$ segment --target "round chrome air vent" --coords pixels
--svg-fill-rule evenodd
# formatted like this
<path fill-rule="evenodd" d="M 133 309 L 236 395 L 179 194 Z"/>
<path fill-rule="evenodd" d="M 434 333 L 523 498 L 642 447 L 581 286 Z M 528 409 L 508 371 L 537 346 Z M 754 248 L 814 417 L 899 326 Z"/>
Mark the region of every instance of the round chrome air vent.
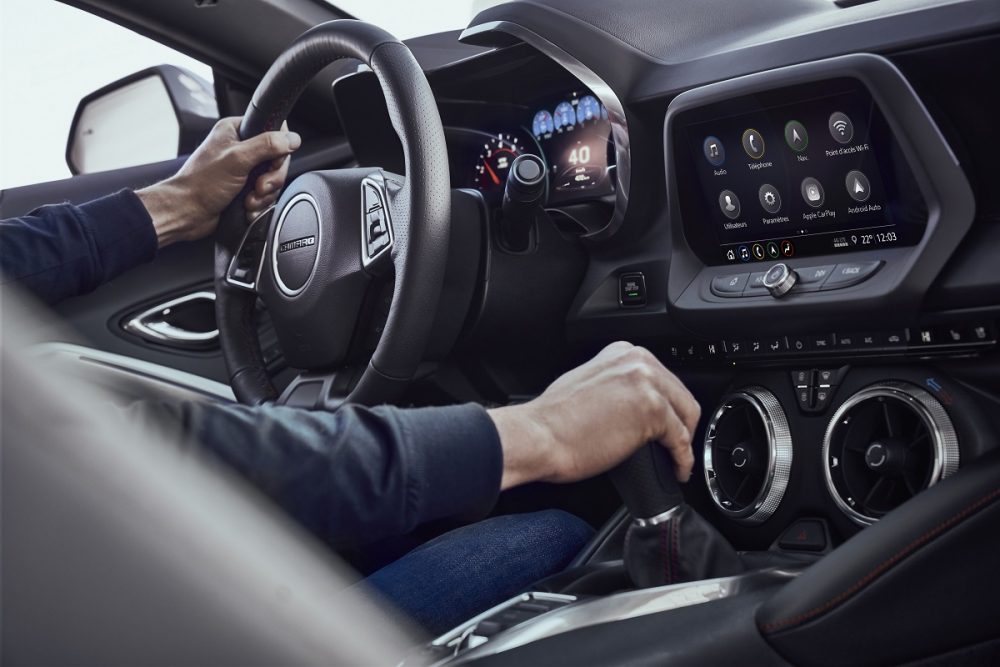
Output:
<path fill-rule="evenodd" d="M 714 503 L 728 517 L 746 524 L 758 524 L 769 518 L 777 509 L 787 486 L 792 460 L 792 443 L 786 417 L 778 401 L 772 393 L 762 387 L 750 387 L 726 396 L 708 424 L 704 444 L 704 465 L 706 482 Z"/>
<path fill-rule="evenodd" d="M 860 525 L 870 525 L 899 505 L 958 469 L 959 461 L 958 439 L 951 420 L 942 406 L 931 394 L 916 385 L 900 382 L 885 382 L 865 388 L 847 399 L 834 415 L 826 431 L 823 443 L 824 472 L 828 488 L 835 502 L 846 515 Z"/>

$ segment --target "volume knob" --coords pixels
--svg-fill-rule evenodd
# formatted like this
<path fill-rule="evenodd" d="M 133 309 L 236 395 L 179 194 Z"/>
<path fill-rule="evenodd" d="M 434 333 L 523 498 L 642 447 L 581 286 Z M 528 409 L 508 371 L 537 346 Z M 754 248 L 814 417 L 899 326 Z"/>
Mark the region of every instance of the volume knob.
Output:
<path fill-rule="evenodd" d="M 762 283 L 774 298 L 781 298 L 791 290 L 798 281 L 798 276 L 796 272 L 788 267 L 785 263 L 779 263 L 772 266 L 765 274 Z"/>

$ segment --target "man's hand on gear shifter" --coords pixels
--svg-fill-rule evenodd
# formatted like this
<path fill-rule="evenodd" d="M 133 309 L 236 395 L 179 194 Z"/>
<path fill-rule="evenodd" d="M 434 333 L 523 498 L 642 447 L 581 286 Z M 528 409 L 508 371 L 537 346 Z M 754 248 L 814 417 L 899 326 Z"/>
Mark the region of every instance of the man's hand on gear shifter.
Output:
<path fill-rule="evenodd" d="M 613 468 L 649 441 L 657 441 L 669 451 L 674 461 L 678 480 L 685 483 L 690 477 L 694 461 L 691 440 L 701 414 L 700 407 L 683 383 L 646 349 L 624 342 L 616 342 L 606 347 L 590 361 L 558 378 L 538 397 L 528 403 L 489 410 L 500 436 L 504 458 L 502 490 L 533 481 L 570 482 L 585 479 Z"/>

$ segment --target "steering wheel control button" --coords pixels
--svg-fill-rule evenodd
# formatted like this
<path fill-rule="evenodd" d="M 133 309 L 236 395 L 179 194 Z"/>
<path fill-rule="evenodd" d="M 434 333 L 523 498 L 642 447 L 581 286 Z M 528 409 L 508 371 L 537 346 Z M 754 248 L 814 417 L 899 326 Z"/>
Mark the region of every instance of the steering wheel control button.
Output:
<path fill-rule="evenodd" d="M 619 302 L 621 307 L 626 308 L 636 308 L 645 306 L 647 302 L 645 277 L 643 273 L 639 272 L 622 274 L 619 278 Z"/>
<path fill-rule="evenodd" d="M 849 117 L 843 112 L 835 111 L 829 118 L 828 125 L 831 136 L 840 144 L 846 144 L 850 143 L 854 135 L 854 129 L 853 124 Z"/>
<path fill-rule="evenodd" d="M 749 273 L 742 273 L 719 276 L 713 278 L 711 285 L 712 292 L 718 296 L 729 297 L 737 297 L 742 296 L 749 277 Z"/>
<path fill-rule="evenodd" d="M 779 549 L 794 551 L 807 551 L 820 552 L 826 550 L 828 542 L 824 525 L 820 520 L 812 519 L 801 519 L 788 528 L 779 539 L 778 544 Z"/>
<path fill-rule="evenodd" d="M 771 267 L 765 274 L 762 282 L 764 286 L 774 298 L 781 298 L 791 290 L 795 285 L 798 279 L 796 272 L 791 269 L 784 263 L 778 263 Z"/>
<path fill-rule="evenodd" d="M 823 205 L 825 198 L 825 193 L 823 187 L 817 179 L 812 177 L 806 177 L 801 184 L 801 193 L 803 198 L 808 205 L 814 208 L 818 208 Z"/>
<path fill-rule="evenodd" d="M 362 181 L 363 205 L 364 209 L 362 213 L 362 254 L 363 264 L 366 268 L 391 246 L 392 240 L 391 220 L 385 203 L 384 190 L 380 179 L 373 176 L 368 176 Z"/>
<path fill-rule="evenodd" d="M 272 247 L 272 268 L 275 280 L 281 291 L 288 296 L 295 296 L 302 292 L 314 272 L 317 261 L 321 230 L 318 207 L 310 195 L 303 193 L 292 198 L 283 210 L 277 224 Z"/>
<path fill-rule="evenodd" d="M 720 140 L 714 136 L 708 136 L 703 143 L 703 149 L 706 160 L 712 165 L 716 167 L 721 166 L 725 161 L 725 150 Z"/>
<path fill-rule="evenodd" d="M 870 195 L 870 183 L 865 174 L 857 170 L 851 170 L 847 175 L 845 182 L 846 187 L 849 194 L 858 203 L 867 201 Z"/>
<path fill-rule="evenodd" d="M 784 134 L 787 145 L 794 151 L 801 152 L 805 150 L 808 146 L 808 134 L 804 125 L 800 122 L 796 120 L 792 120 L 785 124 Z"/>
<path fill-rule="evenodd" d="M 759 188 L 758 195 L 760 204 L 768 213 L 773 214 L 777 213 L 781 207 L 781 198 L 780 194 L 775 186 L 768 184 L 764 184 Z"/>
<path fill-rule="evenodd" d="M 723 190 L 719 196 L 719 205 L 722 212 L 728 219 L 735 219 L 739 217 L 741 210 L 741 206 L 740 201 L 736 194 L 730 190 Z"/>
<path fill-rule="evenodd" d="M 749 128 L 742 134 L 742 144 L 745 151 L 748 156 L 755 160 L 761 159 L 765 152 L 765 145 L 762 135 L 755 129 Z"/>
<path fill-rule="evenodd" d="M 854 262 L 837 264 L 831 274 L 821 286 L 821 290 L 839 289 L 855 285 L 870 278 L 881 266 L 882 261 L 869 261 L 867 262 Z"/>

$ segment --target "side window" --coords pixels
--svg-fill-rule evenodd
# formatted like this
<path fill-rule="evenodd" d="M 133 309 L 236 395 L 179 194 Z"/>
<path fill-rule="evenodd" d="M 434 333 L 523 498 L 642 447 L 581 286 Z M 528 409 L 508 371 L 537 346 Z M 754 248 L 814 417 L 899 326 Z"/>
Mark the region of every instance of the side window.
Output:
<path fill-rule="evenodd" d="M 71 177 L 69 162 L 75 163 L 74 171 L 84 173 L 157 161 L 177 156 L 177 146 L 183 147 L 184 131 L 170 105 L 180 94 L 199 118 L 198 132 L 209 126 L 217 113 L 212 86 L 212 68 L 164 45 L 104 19 L 53 0 L 1 0 L 0 5 L 0 89 L 4 102 L 0 107 L 0 190 Z M 145 73 L 89 103 L 76 118 L 81 100 L 117 81 L 141 72 Z M 74 137 L 70 136 L 75 116 Z"/>

